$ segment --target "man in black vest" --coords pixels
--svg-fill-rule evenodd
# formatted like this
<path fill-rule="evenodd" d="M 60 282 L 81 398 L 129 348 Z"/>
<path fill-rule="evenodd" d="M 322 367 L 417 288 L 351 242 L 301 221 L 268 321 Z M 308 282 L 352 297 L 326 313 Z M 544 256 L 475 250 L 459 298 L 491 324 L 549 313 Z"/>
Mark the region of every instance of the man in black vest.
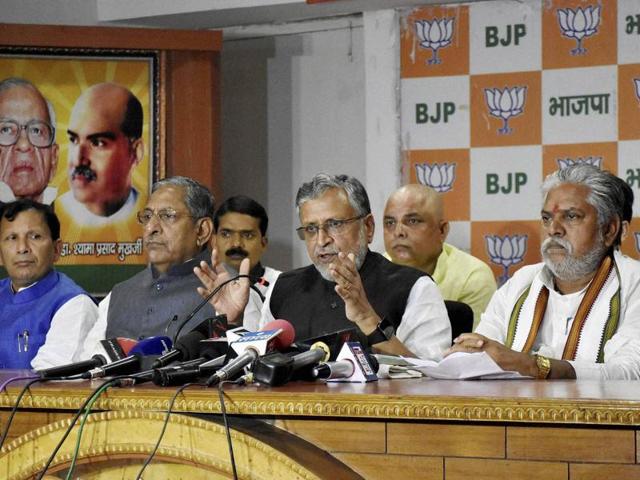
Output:
<path fill-rule="evenodd" d="M 261 326 L 274 318 L 285 318 L 294 325 L 299 340 L 350 327 L 357 326 L 360 339 L 380 352 L 440 360 L 443 351 L 451 344 L 451 329 L 443 299 L 431 278 L 418 270 L 393 264 L 380 255 L 369 251 L 368 245 L 373 239 L 374 223 L 366 190 L 357 179 L 344 175 L 319 174 L 299 189 L 296 200 L 301 225 L 296 231 L 305 244 L 313 265 L 280 274 L 262 310 Z M 246 286 L 225 290 L 226 299 L 219 297 L 213 300 L 220 311 L 224 311 L 231 318 L 238 316 L 246 299 Z M 204 263 L 195 271 L 206 288 L 201 288 L 201 294 L 209 291 L 220 281 L 214 271 Z"/>
<path fill-rule="evenodd" d="M 148 267 L 131 278 L 116 285 L 111 292 L 99 305 L 99 318 L 84 342 L 81 358 L 89 358 L 98 351 L 99 339 L 122 337 L 137 339 L 155 335 L 174 335 L 180 322 L 201 301 L 196 289 L 200 282 L 193 273 L 194 267 L 211 256 L 208 246 L 213 230 L 214 199 L 208 189 L 194 180 L 184 177 L 171 177 L 155 183 L 145 208 L 137 214 L 139 222 L 143 225 L 143 237 L 145 252 L 149 261 Z M 183 331 L 187 332 L 201 321 L 215 315 L 213 307 L 206 305 L 185 327 Z"/>

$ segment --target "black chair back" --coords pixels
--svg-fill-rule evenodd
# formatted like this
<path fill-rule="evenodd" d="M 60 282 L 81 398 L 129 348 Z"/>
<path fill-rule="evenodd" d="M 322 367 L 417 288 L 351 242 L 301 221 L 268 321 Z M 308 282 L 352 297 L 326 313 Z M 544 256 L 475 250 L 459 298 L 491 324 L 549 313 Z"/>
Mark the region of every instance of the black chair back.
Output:
<path fill-rule="evenodd" d="M 465 303 L 451 300 L 445 300 L 445 305 L 450 320 L 452 331 L 452 339 L 454 339 L 458 336 L 463 333 L 471 332 L 473 328 L 473 319 L 474 321 L 473 311 L 470 306 Z"/>

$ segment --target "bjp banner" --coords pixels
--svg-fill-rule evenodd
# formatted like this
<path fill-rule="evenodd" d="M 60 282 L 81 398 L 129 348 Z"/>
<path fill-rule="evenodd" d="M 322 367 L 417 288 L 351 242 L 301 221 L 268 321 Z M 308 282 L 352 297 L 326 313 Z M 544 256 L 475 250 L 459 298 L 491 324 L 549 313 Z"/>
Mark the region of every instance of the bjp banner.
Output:
<path fill-rule="evenodd" d="M 404 11 L 400 16 L 401 118 L 404 181 L 426 184 L 442 193 L 446 216 L 452 221 L 448 241 L 489 263 L 501 284 L 522 266 L 540 261 L 540 212 L 542 204 L 540 185 L 547 174 L 577 163 L 586 163 L 608 170 L 625 180 L 635 192 L 634 217 L 640 209 L 640 2 L 621 0 L 602 1 L 576 0 L 525 0 L 517 2 L 480 2 L 427 6 Z M 622 245 L 623 253 L 640 258 L 640 218 L 634 218 Z"/>

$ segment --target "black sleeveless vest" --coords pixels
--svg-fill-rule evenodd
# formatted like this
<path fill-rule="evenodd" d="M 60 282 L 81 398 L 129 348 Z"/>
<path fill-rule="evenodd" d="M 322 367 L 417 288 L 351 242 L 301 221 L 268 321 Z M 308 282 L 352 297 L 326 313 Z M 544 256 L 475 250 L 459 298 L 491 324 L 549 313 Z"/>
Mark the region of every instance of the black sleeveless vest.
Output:
<path fill-rule="evenodd" d="M 314 265 L 301 268 L 283 273 L 277 278 L 270 301 L 270 309 L 274 318 L 282 318 L 292 323 L 296 331 L 296 339 L 300 340 L 313 337 L 343 329 L 355 327 L 355 323 L 348 320 L 345 315 L 345 306 L 343 301 L 334 290 L 335 283 L 325 280 L 318 272 Z M 386 317 L 397 329 L 401 321 L 411 289 L 417 280 L 426 273 L 411 268 L 397 265 L 389 261 L 379 254 L 369 251 L 359 272 L 369 302 L 378 315 L 382 318 Z M 366 337 L 359 331 L 359 340 L 366 346 Z"/>

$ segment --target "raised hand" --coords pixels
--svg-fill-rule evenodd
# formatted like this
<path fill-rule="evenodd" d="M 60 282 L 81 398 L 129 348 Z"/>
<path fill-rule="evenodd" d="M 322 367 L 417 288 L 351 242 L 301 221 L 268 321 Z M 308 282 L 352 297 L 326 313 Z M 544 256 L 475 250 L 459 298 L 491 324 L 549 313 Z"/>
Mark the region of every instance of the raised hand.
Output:
<path fill-rule="evenodd" d="M 351 321 L 357 324 L 360 329 L 366 334 L 373 332 L 381 319 L 376 313 L 369 302 L 362 284 L 360 276 L 355 264 L 355 258 L 353 253 L 346 254 L 340 251 L 335 261 L 331 265 L 330 270 L 332 277 L 336 283 L 335 290 L 345 303 L 345 316 Z"/>
<path fill-rule="evenodd" d="M 215 309 L 218 314 L 226 314 L 228 323 L 239 325 L 242 321 L 242 316 L 249 297 L 249 290 L 251 282 L 249 278 L 242 278 L 230 282 L 223 286 L 218 293 L 210 299 L 210 303 Z M 194 273 L 202 283 L 203 287 L 198 287 L 197 291 L 203 298 L 207 296 L 216 288 L 233 277 L 227 271 L 219 260 L 217 249 L 213 249 L 211 259 L 211 267 L 203 260 L 200 265 L 194 268 Z M 241 261 L 239 272 L 240 275 L 248 275 L 250 266 L 250 262 L 247 257 Z"/>

